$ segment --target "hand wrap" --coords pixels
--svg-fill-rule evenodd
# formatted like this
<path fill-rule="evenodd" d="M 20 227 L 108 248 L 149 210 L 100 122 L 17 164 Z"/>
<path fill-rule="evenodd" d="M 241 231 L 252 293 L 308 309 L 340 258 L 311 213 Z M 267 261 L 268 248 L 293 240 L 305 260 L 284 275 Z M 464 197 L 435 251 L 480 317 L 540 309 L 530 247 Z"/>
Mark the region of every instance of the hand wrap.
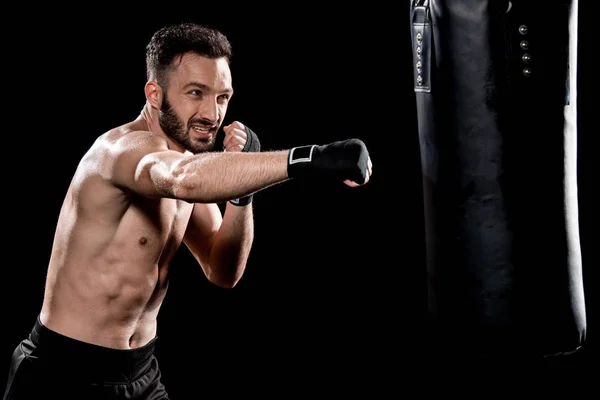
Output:
<path fill-rule="evenodd" d="M 324 145 L 312 145 L 300 146 L 290 149 L 288 157 L 288 174 L 289 178 L 327 178 L 337 179 L 342 181 L 348 179 L 360 184 L 366 182 L 369 155 L 365 143 L 359 139 L 349 139 Z"/>
<path fill-rule="evenodd" d="M 261 147 L 260 142 L 257 135 L 248 127 L 244 125 L 247 135 L 247 140 L 243 149 L 242 148 L 242 152 L 261 152 Z M 253 194 L 236 199 L 233 199 L 229 201 L 232 204 L 239 206 L 245 206 L 249 204 L 253 201 Z"/>

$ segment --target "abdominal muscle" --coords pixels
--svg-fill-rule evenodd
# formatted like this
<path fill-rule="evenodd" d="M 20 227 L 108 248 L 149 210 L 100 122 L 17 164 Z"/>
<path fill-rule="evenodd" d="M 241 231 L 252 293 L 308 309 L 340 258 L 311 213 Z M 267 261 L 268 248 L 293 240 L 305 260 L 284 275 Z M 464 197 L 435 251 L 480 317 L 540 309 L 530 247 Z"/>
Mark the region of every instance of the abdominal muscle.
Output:
<path fill-rule="evenodd" d="M 75 217 L 66 202 L 60 216 L 46 282 L 45 294 L 40 319 L 45 326 L 65 336 L 85 342 L 115 349 L 131 349 L 143 346 L 157 336 L 157 316 L 168 287 L 168 265 L 181 242 L 189 212 L 179 210 L 174 200 L 163 199 L 159 205 L 161 217 L 159 224 L 151 224 L 139 208 L 131 206 L 114 226 L 99 225 L 91 218 Z"/>
<path fill-rule="evenodd" d="M 138 276 L 135 280 L 125 277 L 121 271 L 128 269 L 147 269 L 139 266 L 122 264 L 113 266 L 116 272 L 102 272 L 90 265 L 67 265 L 57 268 L 54 279 L 48 279 L 46 297 L 40 318 L 42 323 L 49 328 L 68 337 L 89 343 L 116 349 L 130 349 L 140 347 L 146 344 L 156 336 L 156 318 L 166 291 L 166 282 L 160 282 L 158 265 L 151 269 L 150 273 Z"/>

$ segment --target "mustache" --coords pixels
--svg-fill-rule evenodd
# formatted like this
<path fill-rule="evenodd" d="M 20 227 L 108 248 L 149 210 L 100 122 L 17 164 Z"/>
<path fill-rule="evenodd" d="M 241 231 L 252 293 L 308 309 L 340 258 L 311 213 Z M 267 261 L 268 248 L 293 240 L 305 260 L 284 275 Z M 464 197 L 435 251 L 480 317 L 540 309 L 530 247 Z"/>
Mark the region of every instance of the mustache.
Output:
<path fill-rule="evenodd" d="M 211 121 L 206 119 L 193 119 L 189 121 L 189 126 L 194 125 L 199 125 L 210 128 L 215 128 L 217 127 L 217 123 L 215 121 Z"/>

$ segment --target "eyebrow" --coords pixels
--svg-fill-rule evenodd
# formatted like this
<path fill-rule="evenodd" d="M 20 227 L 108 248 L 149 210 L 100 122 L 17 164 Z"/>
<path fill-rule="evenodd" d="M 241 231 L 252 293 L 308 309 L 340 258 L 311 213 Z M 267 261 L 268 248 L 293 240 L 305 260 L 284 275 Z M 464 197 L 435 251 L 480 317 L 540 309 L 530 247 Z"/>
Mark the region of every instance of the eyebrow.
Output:
<path fill-rule="evenodd" d="M 205 91 L 210 91 L 212 90 L 209 86 L 199 82 L 190 82 L 184 86 L 184 88 L 195 87 Z M 233 93 L 233 89 L 231 88 L 227 88 L 222 91 L 222 93 L 232 95 Z"/>

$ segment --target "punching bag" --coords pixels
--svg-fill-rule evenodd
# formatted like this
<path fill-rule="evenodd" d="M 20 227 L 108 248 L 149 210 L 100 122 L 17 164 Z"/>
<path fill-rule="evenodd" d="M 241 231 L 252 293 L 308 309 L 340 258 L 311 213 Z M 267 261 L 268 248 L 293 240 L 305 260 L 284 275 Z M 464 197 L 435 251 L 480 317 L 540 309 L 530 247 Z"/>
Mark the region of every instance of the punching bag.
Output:
<path fill-rule="evenodd" d="M 411 0 L 410 12 L 415 96 L 422 172 L 428 295 L 428 320 L 433 346 L 442 353 L 479 357 L 522 357 L 534 359 L 570 354 L 581 348 L 585 343 L 586 321 L 578 222 L 577 174 L 577 0 Z"/>

